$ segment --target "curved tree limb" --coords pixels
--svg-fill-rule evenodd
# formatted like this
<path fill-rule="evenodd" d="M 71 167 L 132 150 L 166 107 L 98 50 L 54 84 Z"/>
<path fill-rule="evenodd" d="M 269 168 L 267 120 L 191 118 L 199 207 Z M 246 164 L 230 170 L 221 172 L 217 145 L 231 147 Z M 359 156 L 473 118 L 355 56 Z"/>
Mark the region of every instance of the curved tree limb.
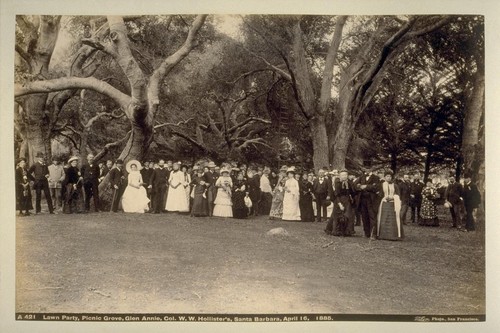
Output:
<path fill-rule="evenodd" d="M 203 25 L 207 16 L 208 15 L 198 15 L 194 21 L 182 46 L 174 53 L 166 58 L 161 64 L 153 73 L 150 78 L 149 82 L 148 95 L 150 103 L 150 108 L 155 112 L 159 102 L 159 90 L 161 81 L 180 61 L 186 57 L 197 44 L 195 40 L 196 35 Z"/>
<path fill-rule="evenodd" d="M 127 107 L 131 101 L 131 97 L 121 92 L 109 84 L 96 78 L 92 77 L 83 78 L 77 77 L 63 77 L 63 78 L 48 80 L 36 81 L 23 85 L 19 84 L 15 84 L 15 97 L 38 93 L 45 93 L 71 89 L 90 89 L 105 95 L 111 98 L 121 106 L 124 111 L 126 111 Z"/>

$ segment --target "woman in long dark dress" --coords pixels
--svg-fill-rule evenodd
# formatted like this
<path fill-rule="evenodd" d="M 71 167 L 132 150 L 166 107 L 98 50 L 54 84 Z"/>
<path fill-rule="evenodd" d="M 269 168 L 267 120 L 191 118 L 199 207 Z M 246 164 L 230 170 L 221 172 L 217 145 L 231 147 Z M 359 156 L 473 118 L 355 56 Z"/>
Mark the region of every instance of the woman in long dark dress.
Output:
<path fill-rule="evenodd" d="M 299 203 L 301 215 L 301 220 L 304 222 L 314 222 L 314 214 L 312 202 L 313 202 L 312 187 L 313 189 L 312 175 L 308 175 L 305 171 L 299 184 L 300 184 L 300 192 L 301 190 L 300 196 Z"/>
<path fill-rule="evenodd" d="M 194 188 L 193 189 L 194 196 L 192 205 L 191 210 L 191 216 L 199 217 L 204 216 L 208 216 L 208 206 L 207 193 L 208 185 L 205 181 L 203 175 L 204 177 L 204 170 L 200 168 L 197 170 L 197 174 L 191 182 L 191 184 Z"/>
<path fill-rule="evenodd" d="M 400 192 L 398 186 L 393 181 L 393 174 L 390 170 L 384 173 L 384 182 L 382 183 L 380 192 L 383 196 L 380 204 L 377 222 L 377 238 L 387 240 L 401 240 L 404 238 L 403 227 L 400 219 L 401 201 L 399 196 Z"/>
<path fill-rule="evenodd" d="M 425 187 L 422 191 L 421 222 L 419 224 L 424 226 L 428 226 L 439 227 L 439 220 L 437 216 L 437 209 L 436 200 L 439 199 L 439 194 L 437 190 L 433 187 L 432 181 L 428 180 Z"/>
<path fill-rule="evenodd" d="M 233 194 L 232 198 L 233 202 L 233 217 L 240 219 L 247 218 L 249 212 L 249 208 L 245 204 L 245 197 L 248 196 L 248 185 L 244 177 L 242 172 L 239 172 L 235 180 L 233 187 Z"/>
<path fill-rule="evenodd" d="M 23 158 L 18 161 L 18 163 L 15 171 L 16 193 L 16 209 L 20 211 L 20 216 L 29 216 L 30 214 L 29 210 L 33 209 L 32 202 L 31 189 L 29 183 L 29 175 L 26 169 L 26 160 Z"/>

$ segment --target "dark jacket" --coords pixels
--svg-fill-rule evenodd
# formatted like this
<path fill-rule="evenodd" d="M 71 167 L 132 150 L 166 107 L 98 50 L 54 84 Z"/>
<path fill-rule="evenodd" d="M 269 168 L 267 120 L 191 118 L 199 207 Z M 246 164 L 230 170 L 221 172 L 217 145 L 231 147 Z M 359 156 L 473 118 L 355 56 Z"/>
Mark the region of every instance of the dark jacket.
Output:
<path fill-rule="evenodd" d="M 467 210 L 472 210 L 470 209 L 478 208 L 481 202 L 481 195 L 478 189 L 477 185 L 476 185 L 471 182 L 470 184 L 465 184 L 463 188 L 463 196 L 464 204 Z"/>
<path fill-rule="evenodd" d="M 149 185 L 152 185 L 153 188 L 166 187 L 167 185 L 168 180 L 170 172 L 165 168 L 156 168 L 158 169 L 154 169 L 149 180 Z M 143 181 L 145 181 L 144 178 Z"/>
<path fill-rule="evenodd" d="M 398 183 L 397 184 L 400 192 L 399 196 L 400 196 L 401 203 L 405 205 L 409 205 L 410 200 L 411 184 L 410 182 L 402 181 Z"/>
<path fill-rule="evenodd" d="M 117 188 L 124 187 L 125 183 L 125 175 L 123 167 L 121 170 L 116 167 L 115 167 L 110 170 L 109 175 L 110 183 L 113 189 L 115 185 L 119 187 Z"/>
<path fill-rule="evenodd" d="M 380 201 L 379 192 L 381 188 L 381 182 L 379 177 L 373 174 L 370 175 L 363 175 L 359 177 L 355 185 L 355 189 L 359 194 L 359 203 L 361 204 L 362 201 L 369 205 L 372 205 L 377 208 Z M 366 188 L 362 189 L 361 186 L 366 184 Z"/>
<path fill-rule="evenodd" d="M 333 196 L 333 189 L 331 181 L 328 177 L 325 176 L 322 183 L 321 184 L 319 178 L 316 178 L 313 182 L 312 190 L 315 195 L 318 196 L 322 195 L 325 196 L 329 196 L 331 199 Z"/>
<path fill-rule="evenodd" d="M 422 191 L 425 186 L 425 185 L 422 181 L 418 180 L 420 181 L 415 181 L 411 182 L 410 187 L 410 194 L 413 195 L 414 195 L 414 198 L 410 200 L 416 203 L 423 201 L 422 200 Z"/>
<path fill-rule="evenodd" d="M 216 172 L 207 171 L 203 176 L 204 180 L 208 183 L 209 186 L 213 186 L 217 180 L 219 176 Z"/>
<path fill-rule="evenodd" d="M 81 169 L 81 173 L 83 177 L 83 181 L 86 183 L 98 183 L 99 181 L 100 171 L 99 167 L 97 163 L 93 163 L 92 165 L 87 164 L 83 165 Z"/>
<path fill-rule="evenodd" d="M 44 164 L 43 165 L 38 162 L 36 162 L 28 169 L 28 174 L 31 180 L 38 181 L 48 181 L 45 175 L 49 175 L 48 165 Z"/>
<path fill-rule="evenodd" d="M 454 205 L 460 203 L 463 192 L 463 188 L 461 184 L 457 182 L 448 185 L 444 196 L 445 200 L 449 201 L 450 203 Z"/>
<path fill-rule="evenodd" d="M 143 182 L 145 187 L 151 185 L 151 181 L 154 170 L 149 168 L 144 168 L 139 172 L 141 173 Z"/>
<path fill-rule="evenodd" d="M 69 166 L 65 171 L 66 174 L 65 179 L 63 184 L 65 185 L 72 184 L 77 184 L 78 181 L 80 177 L 79 172 L 80 172 L 78 168 L 78 167 Z"/>

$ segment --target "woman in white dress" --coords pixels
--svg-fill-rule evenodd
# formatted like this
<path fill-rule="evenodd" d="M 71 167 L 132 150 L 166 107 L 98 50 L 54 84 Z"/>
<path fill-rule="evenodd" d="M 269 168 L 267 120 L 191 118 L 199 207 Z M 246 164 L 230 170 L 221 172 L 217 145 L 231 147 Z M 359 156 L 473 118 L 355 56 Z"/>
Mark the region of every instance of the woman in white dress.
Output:
<path fill-rule="evenodd" d="M 184 173 L 180 169 L 181 162 L 173 163 L 173 169 L 170 174 L 169 181 L 169 187 L 167 199 L 166 204 L 166 210 L 173 212 L 189 212 L 189 207 L 188 202 L 186 198 L 186 186 L 190 185 L 186 181 Z"/>
<path fill-rule="evenodd" d="M 150 200 L 148 199 L 146 190 L 143 185 L 142 176 L 140 172 L 141 166 L 140 161 L 132 160 L 127 163 L 126 168 L 127 172 L 129 173 L 128 178 L 128 184 L 124 192 L 121 200 L 123 211 L 127 213 L 144 213 L 149 210 L 148 204 Z"/>
<path fill-rule="evenodd" d="M 224 167 L 221 171 L 221 175 L 216 181 L 215 185 L 218 189 L 217 195 L 214 204 L 213 216 L 224 217 L 233 217 L 232 204 L 232 194 L 231 189 L 233 185 L 229 170 Z"/>
<path fill-rule="evenodd" d="M 300 221 L 301 219 L 299 202 L 300 194 L 298 181 L 294 178 L 295 174 L 295 169 L 290 167 L 287 171 L 287 178 L 284 189 L 283 210 L 282 220 L 296 221 Z"/>

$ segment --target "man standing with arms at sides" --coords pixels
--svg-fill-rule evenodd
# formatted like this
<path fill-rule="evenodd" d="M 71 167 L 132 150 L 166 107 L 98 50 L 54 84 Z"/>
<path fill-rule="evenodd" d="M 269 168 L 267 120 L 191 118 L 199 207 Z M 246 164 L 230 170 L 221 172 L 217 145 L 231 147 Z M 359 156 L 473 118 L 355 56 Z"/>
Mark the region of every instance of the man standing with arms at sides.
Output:
<path fill-rule="evenodd" d="M 93 196 L 94 208 L 95 212 L 99 212 L 99 190 L 98 192 L 100 170 L 99 169 L 98 164 L 94 162 L 94 155 L 90 153 L 87 157 L 87 164 L 82 166 L 81 173 L 82 173 L 85 195 L 85 211 L 88 212 L 90 211 L 90 200 Z"/>
<path fill-rule="evenodd" d="M 479 206 L 481 202 L 481 195 L 479 191 L 477 186 L 472 181 L 470 174 L 466 173 L 464 176 L 463 199 L 466 213 L 466 218 L 465 231 L 474 231 L 475 229 L 474 212 Z"/>
<path fill-rule="evenodd" d="M 456 181 L 454 177 L 448 177 L 448 185 L 446 189 L 444 197 L 445 203 L 448 202 L 450 207 L 449 208 L 452 218 L 452 228 L 456 228 L 461 229 L 462 225 L 462 218 L 461 214 L 463 206 L 462 198 L 463 192 L 463 188 L 461 184 Z"/>
<path fill-rule="evenodd" d="M 420 213 L 422 201 L 422 191 L 425 185 L 420 179 L 420 174 L 421 173 L 417 172 L 414 174 L 414 178 L 410 185 L 410 199 L 411 215 L 412 223 L 416 223 L 420 221 L 421 217 L 420 218 Z"/>
<path fill-rule="evenodd" d="M 59 208 L 62 209 L 62 183 L 65 178 L 65 172 L 63 166 L 59 164 L 59 159 L 53 156 L 52 161 L 54 163 L 48 166 L 49 174 L 49 180 L 48 178 L 50 193 L 51 191 L 51 198 L 53 202 L 53 205 L 55 209 Z"/>
<path fill-rule="evenodd" d="M 260 176 L 256 170 L 252 167 L 248 169 L 247 177 L 248 176 L 248 187 L 249 196 L 253 204 L 250 210 L 250 216 L 258 216 L 259 212 L 259 205 L 261 197 L 260 182 Z"/>
<path fill-rule="evenodd" d="M 408 174 L 404 174 L 403 177 L 402 181 L 398 183 L 398 185 L 400 192 L 401 207 L 400 214 L 400 220 L 404 225 L 408 224 L 406 222 L 406 217 L 408 209 L 410 202 L 410 190 L 411 184 L 410 179 Z"/>
<path fill-rule="evenodd" d="M 362 220 L 365 237 L 375 240 L 377 220 L 377 215 L 379 203 L 379 198 L 378 193 L 380 186 L 380 179 L 371 170 L 360 176 L 355 189 L 360 193 L 359 202 L 359 207 Z"/>
<path fill-rule="evenodd" d="M 121 159 L 117 159 L 115 165 L 115 167 L 111 169 L 109 173 L 111 187 L 113 188 L 113 196 L 111 206 L 111 212 L 117 212 L 119 206 L 120 200 L 125 188 L 124 183 L 125 178 L 123 168 L 123 162 Z"/>
<path fill-rule="evenodd" d="M 269 167 L 265 167 L 263 170 L 263 174 L 260 178 L 260 189 L 261 193 L 260 208 L 260 214 L 268 216 L 270 212 L 272 201 L 272 188 L 270 180 L 269 175 L 271 171 Z"/>
<path fill-rule="evenodd" d="M 144 162 L 143 163 L 143 167 L 140 171 L 143 181 L 143 185 L 145 188 L 147 193 L 147 197 L 151 200 L 151 196 L 152 188 L 148 186 L 151 185 L 151 180 L 153 172 L 153 170 L 150 166 L 151 161 L 146 161 Z"/>
<path fill-rule="evenodd" d="M 318 177 L 313 181 L 313 185 L 312 190 L 315 200 L 316 204 L 316 222 L 322 222 L 322 217 L 325 221 L 328 219 L 326 201 L 331 199 L 333 196 L 333 190 L 332 183 L 329 178 L 325 176 L 326 169 L 321 168 L 318 172 Z"/>
<path fill-rule="evenodd" d="M 165 161 L 162 159 L 159 160 L 158 168 L 154 169 L 152 173 L 148 184 L 148 188 L 151 189 L 151 208 L 150 212 L 157 214 L 162 213 L 165 209 L 164 198 L 166 202 L 167 183 L 169 174 L 169 172 L 165 166 Z"/>
<path fill-rule="evenodd" d="M 36 214 L 41 213 L 41 193 L 43 189 L 45 198 L 47 202 L 50 214 L 54 214 L 54 212 L 48 183 L 49 173 L 48 167 L 45 163 L 44 157 L 43 153 L 40 152 L 36 154 L 37 161 L 32 165 L 28 171 L 28 178 L 33 179 L 34 181 L 34 188 L 36 192 Z"/>
<path fill-rule="evenodd" d="M 208 163 L 208 165 L 209 171 L 205 173 L 203 177 L 205 182 L 208 185 L 207 196 L 209 212 L 209 216 L 211 217 L 213 213 L 214 206 L 214 202 L 217 194 L 217 186 L 216 188 L 215 183 L 218 179 L 218 175 L 215 171 L 216 166 L 214 162 L 212 161 Z"/>

